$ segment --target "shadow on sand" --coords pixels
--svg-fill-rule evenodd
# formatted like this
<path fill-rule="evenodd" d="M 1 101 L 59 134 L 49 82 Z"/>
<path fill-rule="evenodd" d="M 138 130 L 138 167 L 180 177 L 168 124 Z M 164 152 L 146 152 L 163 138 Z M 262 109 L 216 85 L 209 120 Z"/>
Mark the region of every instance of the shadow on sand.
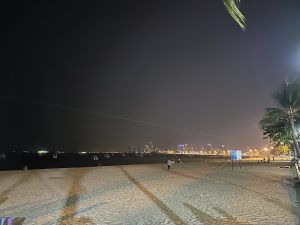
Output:
<path fill-rule="evenodd" d="M 71 186 L 68 193 L 68 196 L 65 202 L 63 209 L 60 213 L 60 217 L 58 223 L 56 224 L 63 225 L 75 225 L 73 224 L 79 225 L 94 224 L 92 219 L 87 217 L 85 217 L 75 218 L 75 217 L 78 213 L 77 214 L 78 208 L 78 204 L 80 200 L 80 195 L 84 193 L 85 190 L 82 184 L 83 179 L 85 176 L 89 171 L 90 170 L 86 168 L 78 170 L 74 169 L 67 169 L 66 172 L 66 177 L 70 177 L 71 179 Z"/>
<path fill-rule="evenodd" d="M 33 172 L 25 171 L 24 173 L 22 172 L 19 179 L 10 186 L 0 194 L 0 206 L 9 199 L 8 195 L 18 187 L 27 182 L 32 178 L 33 174 Z M 25 217 L 21 217 L 19 218 L 14 218 L 13 220 L 13 224 L 16 225 L 20 225 L 24 224 L 26 218 Z"/>
<path fill-rule="evenodd" d="M 206 213 L 187 203 L 184 203 L 185 206 L 189 209 L 190 209 L 193 214 L 199 222 L 205 225 L 249 225 L 249 223 L 245 222 L 241 222 L 237 220 L 238 219 L 234 217 L 225 211 L 221 209 L 217 208 L 214 208 L 217 212 L 223 216 L 223 218 L 217 218 L 213 217 Z"/>
<path fill-rule="evenodd" d="M 294 200 L 296 205 L 296 208 L 295 206 L 291 207 L 290 207 L 289 211 L 290 211 L 296 216 L 298 221 L 297 220 L 297 224 L 300 224 L 300 182 L 297 177 L 294 181 L 295 185 L 294 189 L 295 191 L 295 195 L 290 195 L 292 201 Z M 295 199 L 293 199 L 292 200 L 293 196 L 295 196 Z"/>
<path fill-rule="evenodd" d="M 293 205 L 286 203 L 283 202 L 278 199 L 268 196 L 268 195 L 250 188 L 245 187 L 229 181 L 222 178 L 217 177 L 219 176 L 208 174 L 210 173 L 202 173 L 198 171 L 193 171 L 188 168 L 185 167 L 183 168 L 189 171 L 192 171 L 193 173 L 198 175 L 198 174 L 206 176 L 212 178 L 216 180 L 220 180 L 221 181 L 240 188 L 257 194 L 263 197 L 263 199 L 276 205 L 286 210 L 287 211 L 294 213 L 296 215 L 300 213 L 300 210 L 298 210 L 296 209 L 300 207 L 294 207 Z M 293 185 L 282 183 L 284 182 L 279 182 L 283 184 L 281 185 L 289 186 L 296 189 L 297 195 L 299 196 L 299 188 L 293 186 Z M 298 204 L 299 204 L 299 202 L 298 200 Z M 299 201 L 299 198 L 298 196 L 298 198 Z M 298 189 L 298 193 L 297 191 Z"/>
<path fill-rule="evenodd" d="M 289 212 L 293 213 L 297 211 L 297 207 L 295 207 L 287 203 L 285 203 L 279 200 L 268 198 L 262 198 L 266 201 L 272 203 L 277 206 L 287 211 L 288 212 Z"/>
<path fill-rule="evenodd" d="M 218 180 L 243 189 L 257 194 L 262 196 L 265 201 L 273 203 L 273 204 L 278 206 L 291 213 L 297 216 L 299 223 L 300 221 L 300 184 L 299 182 L 294 185 L 283 183 L 281 180 L 280 182 L 276 180 L 276 182 L 282 183 L 282 185 L 289 186 L 294 189 L 296 190 L 296 197 L 297 207 L 293 206 L 292 204 L 286 203 L 283 202 L 278 199 L 273 198 L 265 194 L 249 188 L 239 185 L 218 177 L 213 174 L 209 174 L 213 171 L 210 171 L 206 173 L 202 173 L 198 171 L 193 171 L 188 168 L 187 167 L 182 165 L 183 169 L 190 172 L 191 173 L 187 174 L 185 172 L 171 171 L 173 170 L 169 171 L 173 174 L 184 177 L 192 179 L 201 179 L 201 177 L 205 176 L 214 179 Z M 212 217 L 207 214 L 203 213 L 199 210 L 188 204 L 185 205 L 190 208 L 193 212 L 193 213 L 198 212 L 198 216 L 199 215 L 201 214 L 205 218 L 212 220 L 209 222 L 204 224 L 247 224 L 248 223 L 240 222 L 234 222 L 232 219 L 232 222 L 228 223 L 229 214 L 226 214 L 227 216 L 227 220 L 226 220 L 221 223 L 219 222 L 221 221 Z M 215 209 L 220 212 L 221 212 L 221 209 Z M 225 216 L 226 211 L 222 211 Z M 213 221 L 218 221 L 213 223 L 212 223 Z M 165 170 L 163 169 L 161 168 L 161 170 Z M 207 215 L 206 217 L 204 216 Z M 233 218 L 232 216 L 231 219 Z"/>
<path fill-rule="evenodd" d="M 280 207 L 289 212 L 293 214 L 296 218 L 297 219 L 296 224 L 300 224 L 300 182 L 297 173 L 295 172 L 297 171 L 292 168 L 291 171 L 291 179 L 286 179 L 295 185 L 289 185 L 292 187 L 287 190 L 289 194 L 291 203 L 292 202 L 294 202 L 294 205 L 292 205 L 275 200 L 267 199 L 263 199 L 266 201 L 268 201 L 279 207 Z"/>
<path fill-rule="evenodd" d="M 167 217 L 176 225 L 182 225 L 186 224 L 181 218 L 157 197 L 143 186 L 141 183 L 136 180 L 121 166 L 119 166 L 120 169 L 133 184 L 149 198 L 152 202 L 156 204 Z"/>
<path fill-rule="evenodd" d="M 25 183 L 26 182 L 28 182 L 31 178 L 33 174 L 32 172 L 26 171 L 25 172 L 20 174 L 19 176 L 20 178 L 0 194 L 0 206 L 9 199 L 8 195 L 14 190 L 18 187 Z"/>

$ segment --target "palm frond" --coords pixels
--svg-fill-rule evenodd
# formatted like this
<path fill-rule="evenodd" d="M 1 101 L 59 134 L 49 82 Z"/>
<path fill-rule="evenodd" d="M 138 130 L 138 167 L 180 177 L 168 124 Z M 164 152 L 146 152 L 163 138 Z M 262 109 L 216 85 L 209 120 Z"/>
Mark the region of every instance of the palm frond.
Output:
<path fill-rule="evenodd" d="M 288 84 L 287 83 L 283 84 L 279 90 L 273 93 L 273 96 L 274 98 L 277 102 L 279 106 L 286 109 L 291 108 L 293 108 L 293 112 L 294 110 L 295 112 L 300 110 L 300 84 L 297 82 L 294 81 Z"/>
<path fill-rule="evenodd" d="M 284 109 L 276 108 L 265 108 L 266 112 L 264 116 L 264 118 L 270 118 L 272 120 L 282 120 L 287 118 L 287 114 L 285 110 Z"/>
<path fill-rule="evenodd" d="M 270 125 L 277 124 L 284 124 L 286 123 L 286 119 L 287 117 L 285 111 L 277 108 L 266 108 L 266 111 L 264 115 L 262 120 L 259 123 L 259 124 L 262 129 L 264 129 L 264 127 L 269 127 Z"/>
<path fill-rule="evenodd" d="M 231 16 L 238 24 L 243 30 L 246 30 L 246 19 L 244 15 L 242 14 L 237 5 L 241 1 L 237 0 L 223 0 L 223 2 L 227 10 Z"/>

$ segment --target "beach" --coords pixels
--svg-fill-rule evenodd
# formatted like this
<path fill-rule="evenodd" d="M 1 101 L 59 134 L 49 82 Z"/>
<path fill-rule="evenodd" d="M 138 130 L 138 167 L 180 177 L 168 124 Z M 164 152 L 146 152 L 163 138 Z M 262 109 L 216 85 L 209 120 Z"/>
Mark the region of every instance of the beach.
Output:
<path fill-rule="evenodd" d="M 29 224 L 44 225 L 67 224 L 177 224 L 290 224 L 299 224 L 299 186 L 296 182 L 294 168 L 280 168 L 284 163 L 268 163 L 242 162 L 240 167 L 236 162 L 232 170 L 231 161 L 212 160 L 208 161 L 174 163 L 169 171 L 164 163 L 154 164 L 109 166 L 95 167 L 51 169 L 20 171 L 0 171 L 0 217 L 12 216 L 16 224 Z"/>

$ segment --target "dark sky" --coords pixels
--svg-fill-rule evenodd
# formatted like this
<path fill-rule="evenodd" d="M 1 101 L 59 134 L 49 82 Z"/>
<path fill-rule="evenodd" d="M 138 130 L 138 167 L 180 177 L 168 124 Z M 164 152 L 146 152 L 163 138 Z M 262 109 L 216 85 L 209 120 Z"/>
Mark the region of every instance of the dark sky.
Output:
<path fill-rule="evenodd" d="M 300 0 L 242 0 L 242 10 L 247 18 L 247 31 L 243 32 L 231 18 L 224 7 L 221 0 L 160 0 L 144 1 L 110 0 L 106 1 L 39 1 L 12 1 L 3 7 L 5 20 L 2 30 L 3 36 L 8 39 L 4 43 L 7 49 L 1 79 L 1 147 L 10 149 L 20 146 L 30 147 L 43 146 L 67 150 L 126 151 L 129 145 L 142 146 L 150 140 L 159 147 L 167 147 L 182 143 L 225 145 L 236 147 L 255 146 L 260 147 L 265 144 L 258 126 L 265 107 L 273 106 L 271 94 L 284 80 L 286 75 L 290 79 L 300 75 Z"/>

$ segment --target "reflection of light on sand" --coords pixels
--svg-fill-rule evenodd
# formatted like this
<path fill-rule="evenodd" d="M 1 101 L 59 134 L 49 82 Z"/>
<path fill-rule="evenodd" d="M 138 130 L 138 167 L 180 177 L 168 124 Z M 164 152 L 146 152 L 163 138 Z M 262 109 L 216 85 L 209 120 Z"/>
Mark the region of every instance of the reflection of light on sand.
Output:
<path fill-rule="evenodd" d="M 57 169 L 49 170 L 40 170 L 21 172 L 9 172 L 17 175 L 5 176 L 6 172 L 0 172 L 0 177 L 4 177 L 0 183 L 0 193 L 4 193 L 9 198 L 0 205 L 1 216 L 25 217 L 25 224 L 53 225 L 58 224 L 200 224 L 297 224 L 296 214 L 299 210 L 296 200 L 298 196 L 293 185 L 286 181 L 291 175 L 291 169 L 280 169 L 281 163 L 259 164 L 252 162 L 243 162 L 242 169 L 236 168 L 232 171 L 230 162 L 215 162 L 176 163 L 168 172 L 164 164 L 137 165 L 123 166 L 112 166 L 97 168 Z M 19 184 L 8 193 L 4 192 L 15 183 Z M 27 184 L 22 175 L 28 176 L 28 172 L 31 178 Z M 55 189 L 58 193 L 52 193 Z"/>

